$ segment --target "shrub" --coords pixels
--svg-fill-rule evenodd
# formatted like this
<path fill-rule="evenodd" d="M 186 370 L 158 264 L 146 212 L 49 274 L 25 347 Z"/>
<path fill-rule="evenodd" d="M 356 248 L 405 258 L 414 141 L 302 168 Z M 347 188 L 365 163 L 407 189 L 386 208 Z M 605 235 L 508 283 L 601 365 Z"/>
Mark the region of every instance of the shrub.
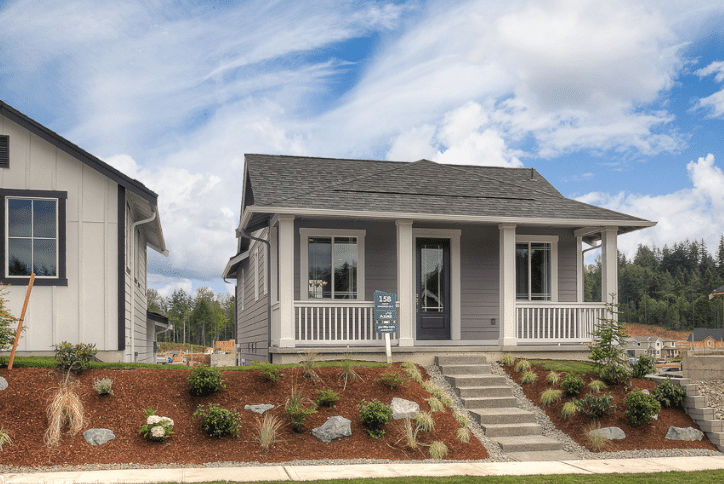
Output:
<path fill-rule="evenodd" d="M 616 406 L 612 404 L 613 398 L 610 393 L 599 396 L 588 394 L 582 399 L 577 402 L 578 409 L 590 418 L 600 418 L 611 413 L 616 411 Z"/>
<path fill-rule="evenodd" d="M 258 443 L 264 452 L 267 453 L 273 444 L 279 441 L 278 434 L 280 427 L 281 429 L 282 422 L 279 418 L 267 412 L 262 418 L 257 417 L 255 433 L 253 437 L 253 441 Z"/>
<path fill-rule="evenodd" d="M 112 388 L 112 383 L 113 383 L 112 379 L 108 378 L 101 378 L 103 379 L 94 378 L 93 388 L 96 390 L 99 395 L 114 395 Z"/>
<path fill-rule="evenodd" d="M 14 323 L 18 320 L 10 313 L 9 313 L 6 307 L 6 299 L 5 301 L 6 290 L 4 285 L 0 284 L 0 351 L 11 349 L 15 335 Z M 23 326 L 23 331 L 26 329 Z"/>
<path fill-rule="evenodd" d="M 163 441 L 172 435 L 173 431 L 174 423 L 172 419 L 155 415 L 155 410 L 151 407 L 150 407 L 144 411 L 147 423 L 139 428 L 139 433 L 148 440 L 155 441 Z"/>
<path fill-rule="evenodd" d="M 336 403 L 339 399 L 339 394 L 330 389 L 324 389 L 320 390 L 317 390 L 317 406 L 324 406 L 334 408 Z"/>
<path fill-rule="evenodd" d="M 432 459 L 443 459 L 447 456 L 448 452 L 447 446 L 441 441 L 435 441 L 430 444 L 429 452 Z"/>
<path fill-rule="evenodd" d="M 453 418 L 458 422 L 461 427 L 463 427 L 467 428 L 469 424 L 469 421 L 467 415 L 463 413 L 458 411 L 454 411 L 453 414 Z"/>
<path fill-rule="evenodd" d="M 301 363 L 303 370 L 303 376 L 315 382 L 321 381 L 321 379 L 317 373 L 314 369 L 316 366 L 316 357 L 318 356 L 318 352 L 310 350 L 307 350 L 302 358 Z"/>
<path fill-rule="evenodd" d="M 561 412 L 561 416 L 566 419 L 574 415 L 578 412 L 578 405 L 576 401 L 569 401 L 564 403 Z"/>
<path fill-rule="evenodd" d="M 642 356 L 638 358 L 636 363 L 632 365 L 632 376 L 635 378 L 642 378 L 646 375 L 655 372 L 655 358 L 647 356 Z"/>
<path fill-rule="evenodd" d="M 622 365 L 615 365 L 611 364 L 603 367 L 598 374 L 604 381 L 614 385 L 628 385 L 630 382 L 630 374 L 626 367 Z"/>
<path fill-rule="evenodd" d="M 255 361 L 251 364 L 253 368 L 259 370 L 264 378 L 269 382 L 276 383 L 282 376 L 279 372 L 279 367 L 269 362 L 263 361 Z"/>
<path fill-rule="evenodd" d="M 401 366 L 404 372 L 414 381 L 421 384 L 423 380 L 421 371 L 414 363 L 410 362 L 404 362 Z"/>
<path fill-rule="evenodd" d="M 588 386 L 591 391 L 595 393 L 599 393 L 608 387 L 606 385 L 603 381 L 599 380 L 591 380 L 593 381 L 589 382 Z"/>
<path fill-rule="evenodd" d="M 560 373 L 553 371 L 552 371 L 547 374 L 546 379 L 547 382 L 552 385 L 556 385 L 560 383 L 561 377 Z"/>
<path fill-rule="evenodd" d="M 525 371 L 529 371 L 531 367 L 531 366 L 530 362 L 524 359 L 520 359 L 515 365 L 514 370 L 517 372 Z"/>
<path fill-rule="evenodd" d="M 395 389 L 399 386 L 405 387 L 405 388 L 409 387 L 409 381 L 407 377 L 403 375 L 396 371 L 387 371 L 380 376 L 376 381 L 381 383 L 387 386 L 391 389 Z"/>
<path fill-rule="evenodd" d="M 72 371 L 75 373 L 79 373 L 88 366 L 88 363 L 93 359 L 97 352 L 95 348 L 95 344 L 86 344 L 80 343 L 73 345 L 67 341 L 54 346 L 55 351 L 56 365 L 60 371 Z"/>
<path fill-rule="evenodd" d="M 432 413 L 423 411 L 418 413 L 414 418 L 416 422 L 419 429 L 426 432 L 430 432 L 435 430 L 435 423 L 433 418 Z"/>
<path fill-rule="evenodd" d="M 577 396 L 583 388 L 585 384 L 584 380 L 578 375 L 574 373 L 568 373 L 563 379 L 560 385 L 564 391 L 567 396 Z"/>
<path fill-rule="evenodd" d="M 654 416 L 660 412 L 660 404 L 653 395 L 646 394 L 639 390 L 636 390 L 629 393 L 625 401 L 626 407 L 625 413 L 632 425 L 649 424 Z"/>
<path fill-rule="evenodd" d="M 686 390 L 680 386 L 673 384 L 669 381 L 665 381 L 656 385 L 653 391 L 654 398 L 665 408 L 683 408 L 684 400 L 686 396 Z"/>
<path fill-rule="evenodd" d="M 599 374 L 604 367 L 611 366 L 615 367 L 624 365 L 627 361 L 625 357 L 626 351 L 626 344 L 625 339 L 627 336 L 624 323 L 615 318 L 618 306 L 612 303 L 606 303 L 607 317 L 601 317 L 595 325 L 592 335 L 594 343 L 590 348 L 590 352 L 589 359 L 593 360 L 598 366 Z"/>
<path fill-rule="evenodd" d="M 464 427 L 459 427 L 456 432 L 456 436 L 460 441 L 464 443 L 468 443 L 470 441 L 470 437 L 471 433 L 469 429 L 470 428 Z"/>
<path fill-rule="evenodd" d="M 346 390 L 346 385 L 349 380 L 353 380 L 359 378 L 359 376 L 354 369 L 354 361 L 349 358 L 345 358 L 341 363 L 341 367 L 342 371 L 339 378 L 344 380 L 344 390 Z"/>
<path fill-rule="evenodd" d="M 431 396 L 429 399 L 426 399 L 430 408 L 432 412 L 440 412 L 444 411 L 445 406 L 443 404 L 440 400 L 436 397 Z"/>
<path fill-rule="evenodd" d="M 501 364 L 504 366 L 509 366 L 513 365 L 515 361 L 515 357 L 510 353 L 506 353 L 501 359 Z"/>
<path fill-rule="evenodd" d="M 80 398 L 76 390 L 80 384 L 77 380 L 73 380 L 67 372 L 56 388 L 50 404 L 47 409 L 47 413 L 49 426 L 44 435 L 44 441 L 47 447 L 57 446 L 59 443 L 62 429 L 66 424 L 70 426 L 69 433 L 72 435 L 78 434 L 84 425 L 84 408 Z"/>
<path fill-rule="evenodd" d="M 15 445 L 12 441 L 12 440 L 7 430 L 3 428 L 0 428 L 0 451 L 2 451 L 4 445 Z"/>
<path fill-rule="evenodd" d="M 549 389 L 544 390 L 541 396 L 541 406 L 545 407 L 554 403 L 560 400 L 562 396 L 563 391 L 559 389 Z"/>
<path fill-rule="evenodd" d="M 308 416 L 316 412 L 316 403 L 303 397 L 303 391 L 293 386 L 292 392 L 285 404 L 285 413 L 289 419 L 294 431 L 300 433 L 304 431 L 304 422 Z"/>
<path fill-rule="evenodd" d="M 523 373 L 520 378 L 520 383 L 523 384 L 529 384 L 534 382 L 537 378 L 537 374 L 534 372 L 530 370 L 524 372 Z"/>
<path fill-rule="evenodd" d="M 443 393 L 437 397 L 443 405 L 447 407 L 452 409 L 452 408 L 454 404 L 453 399 L 448 395 Z"/>
<path fill-rule="evenodd" d="M 191 395 L 196 396 L 205 396 L 213 394 L 221 388 L 225 388 L 223 381 L 222 373 L 220 370 L 203 365 L 199 365 L 193 370 L 187 380 L 188 380 Z"/>
<path fill-rule="evenodd" d="M 387 405 L 375 399 L 367 403 L 364 398 L 357 407 L 362 421 L 366 428 L 366 432 L 373 438 L 379 438 L 383 436 L 385 432 L 381 427 L 387 424 L 392 416 L 392 411 L 389 405 Z"/>
<path fill-rule="evenodd" d="M 237 411 L 225 409 L 214 403 L 208 404 L 208 409 L 204 409 L 203 405 L 199 405 L 193 415 L 201 420 L 201 425 L 206 434 L 212 437 L 219 438 L 228 435 L 234 437 L 238 437 L 241 417 Z"/>

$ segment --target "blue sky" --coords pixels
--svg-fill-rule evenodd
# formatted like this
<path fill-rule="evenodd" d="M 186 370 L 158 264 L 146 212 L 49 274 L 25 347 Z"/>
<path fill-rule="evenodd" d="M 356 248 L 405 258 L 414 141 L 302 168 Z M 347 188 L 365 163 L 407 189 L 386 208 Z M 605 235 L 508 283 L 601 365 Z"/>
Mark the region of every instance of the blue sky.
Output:
<path fill-rule="evenodd" d="M 717 1 L 462 1 L 172 2 L 160 0 L 107 2 L 69 0 L 59 2 L 0 0 L 0 99 L 149 186 L 159 194 L 160 213 L 171 257 L 149 256 L 149 285 L 167 294 L 178 286 L 190 292 L 203 285 L 222 292 L 221 270 L 235 250 L 234 230 L 239 218 L 244 152 L 401 160 L 426 158 L 445 163 L 536 167 L 563 195 L 657 221 L 657 226 L 620 238 L 619 248 L 631 257 L 639 243 L 662 246 L 685 240 L 703 240 L 714 253 L 724 229 L 724 3 Z"/>

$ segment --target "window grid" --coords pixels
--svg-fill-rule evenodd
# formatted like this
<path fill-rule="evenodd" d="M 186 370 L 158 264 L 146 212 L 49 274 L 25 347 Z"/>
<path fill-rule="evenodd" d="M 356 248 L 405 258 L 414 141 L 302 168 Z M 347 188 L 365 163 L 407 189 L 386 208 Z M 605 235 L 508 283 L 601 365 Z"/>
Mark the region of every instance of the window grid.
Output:
<path fill-rule="evenodd" d="M 6 277 L 13 278 L 26 278 L 34 271 L 37 278 L 58 278 L 59 262 L 59 246 L 58 200 L 49 198 L 6 197 L 5 209 L 6 255 L 4 263 Z M 23 214 L 22 202 L 29 202 L 27 206 L 28 212 Z M 11 258 L 19 252 L 20 258 L 16 257 L 11 265 Z M 16 207 L 11 211 L 11 204 Z"/>

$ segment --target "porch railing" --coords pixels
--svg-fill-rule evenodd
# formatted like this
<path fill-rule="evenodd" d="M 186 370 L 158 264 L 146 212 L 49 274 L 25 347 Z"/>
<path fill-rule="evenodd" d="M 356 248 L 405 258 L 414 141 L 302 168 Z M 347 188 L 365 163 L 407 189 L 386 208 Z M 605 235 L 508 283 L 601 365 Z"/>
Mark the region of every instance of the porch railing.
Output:
<path fill-rule="evenodd" d="M 602 303 L 572 303 L 550 302 L 518 302 L 516 306 L 517 339 L 521 342 L 551 343 L 568 342 L 589 342 L 593 340 L 591 334 L 597 322 L 606 315 L 606 306 Z"/>
<path fill-rule="evenodd" d="M 375 333 L 374 318 L 374 305 L 372 301 L 352 301 L 308 300 L 308 301 L 294 301 L 295 323 L 295 337 L 297 344 L 309 344 L 322 345 L 326 344 L 341 345 L 377 345 L 384 344 L 384 335 Z M 397 332 L 389 335 L 394 342 L 397 338 Z"/>

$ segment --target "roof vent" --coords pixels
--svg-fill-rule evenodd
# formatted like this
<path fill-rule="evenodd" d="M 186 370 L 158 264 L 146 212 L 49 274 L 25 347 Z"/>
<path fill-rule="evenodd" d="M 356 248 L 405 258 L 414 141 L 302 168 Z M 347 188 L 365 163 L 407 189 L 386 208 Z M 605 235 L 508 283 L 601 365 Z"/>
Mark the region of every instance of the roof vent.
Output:
<path fill-rule="evenodd" d="M 5 135 L 0 135 L 0 168 L 9 168 L 9 136 Z"/>
<path fill-rule="evenodd" d="M 530 170 L 530 179 L 533 180 L 534 178 L 535 170 L 536 169 L 532 168 Z"/>

